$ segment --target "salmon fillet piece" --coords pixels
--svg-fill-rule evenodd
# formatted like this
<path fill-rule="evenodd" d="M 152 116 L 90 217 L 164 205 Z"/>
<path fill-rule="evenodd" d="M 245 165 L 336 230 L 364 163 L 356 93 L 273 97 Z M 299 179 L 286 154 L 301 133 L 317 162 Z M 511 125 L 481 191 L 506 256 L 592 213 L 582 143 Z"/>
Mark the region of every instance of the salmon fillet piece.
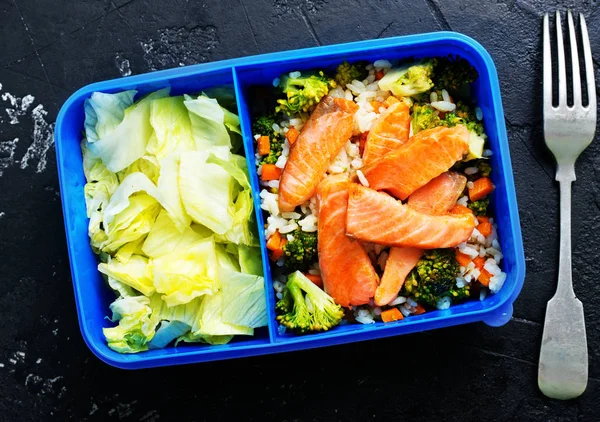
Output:
<path fill-rule="evenodd" d="M 319 103 L 302 129 L 297 140 L 292 147 L 280 180 L 279 191 L 279 209 L 284 212 L 294 210 L 296 206 L 303 204 L 313 196 L 318 185 L 324 176 L 328 167 L 339 153 L 352 134 L 353 128 L 353 117 L 359 106 L 355 102 L 340 98 L 333 98 L 329 96 L 324 96 Z"/>
<path fill-rule="evenodd" d="M 417 211 L 386 194 L 357 184 L 351 184 L 349 188 L 349 194 L 346 231 L 347 235 L 365 241 L 384 245 L 413 247 L 426 249 L 445 248 L 453 247 L 467 240 L 475 227 L 475 217 L 471 214 L 428 215 Z"/>
<path fill-rule="evenodd" d="M 454 172 L 445 172 L 433 179 L 424 186 L 420 188 L 410 195 L 407 202 L 410 207 L 422 213 L 433 215 L 438 215 L 446 213 L 450 211 L 462 194 L 468 181 L 464 175 Z"/>
<path fill-rule="evenodd" d="M 368 134 L 362 161 L 366 164 L 376 161 L 387 153 L 400 147 L 408 141 L 409 137 L 411 117 L 409 107 L 403 102 L 398 102 L 387 108 L 373 124 Z"/>
<path fill-rule="evenodd" d="M 467 180 L 464 175 L 453 172 L 445 172 L 414 192 L 408 199 L 408 206 L 417 211 L 431 215 L 442 215 L 448 213 L 454 206 L 464 190 Z M 422 254 L 422 249 L 407 247 L 391 247 L 382 278 L 374 296 L 376 306 L 384 306 L 395 300 L 408 275 L 418 262 Z"/>
<path fill-rule="evenodd" d="M 390 251 L 380 283 L 375 292 L 374 301 L 377 306 L 383 306 L 388 304 L 397 298 L 398 294 L 404 283 L 405 279 L 418 262 L 422 254 L 423 250 L 418 248 L 404 247 L 392 247 Z"/>
<path fill-rule="evenodd" d="M 318 186 L 317 195 L 319 212 L 318 231 L 318 248 L 320 269 L 325 291 L 339 304 L 346 307 L 369 303 L 374 294 L 379 282 L 379 278 L 366 251 L 358 240 L 348 237 L 345 232 L 349 181 L 345 175 L 327 176 Z"/>
<path fill-rule="evenodd" d="M 384 155 L 381 159 L 366 166 L 362 170 L 369 183 L 370 187 L 376 190 L 386 190 L 395 196 L 403 200 L 415 191 L 426 184 L 435 177 L 446 171 L 464 156 L 468 151 L 469 132 L 463 124 L 452 128 L 442 127 L 421 131 L 410 139 L 401 147 Z"/>

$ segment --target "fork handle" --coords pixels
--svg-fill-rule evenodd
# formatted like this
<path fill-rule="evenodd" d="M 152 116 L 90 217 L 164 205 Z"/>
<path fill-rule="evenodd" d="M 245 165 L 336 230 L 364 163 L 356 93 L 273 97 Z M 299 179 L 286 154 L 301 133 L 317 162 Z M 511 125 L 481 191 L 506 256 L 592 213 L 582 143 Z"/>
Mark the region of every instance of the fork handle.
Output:
<path fill-rule="evenodd" d="M 575 296 L 572 283 L 572 263 L 571 240 L 571 187 L 572 183 L 576 178 L 575 176 L 574 165 L 563 165 L 559 164 L 557 170 L 556 179 L 559 183 L 560 189 L 560 237 L 559 264 L 558 283 L 555 297 L 561 297 L 566 298 Z"/>

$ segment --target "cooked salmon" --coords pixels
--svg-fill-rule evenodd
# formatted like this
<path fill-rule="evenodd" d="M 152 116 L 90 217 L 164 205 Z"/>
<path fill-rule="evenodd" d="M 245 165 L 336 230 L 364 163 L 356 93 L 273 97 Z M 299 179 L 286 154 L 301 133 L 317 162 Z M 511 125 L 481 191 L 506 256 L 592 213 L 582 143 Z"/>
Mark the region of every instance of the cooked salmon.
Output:
<path fill-rule="evenodd" d="M 435 215 L 443 214 L 450 211 L 462 194 L 468 181 L 464 175 L 454 172 L 445 172 L 433 179 L 424 186 L 420 188 L 410 195 L 407 202 L 410 207 L 418 211 L 426 214 Z"/>
<path fill-rule="evenodd" d="M 364 304 L 368 303 L 375 293 L 379 280 L 378 276 L 367 253 L 359 241 L 346 236 L 345 232 L 349 181 L 345 175 L 327 176 L 318 186 L 317 195 L 319 212 L 318 231 L 318 243 L 319 263 L 325 290 L 337 303 L 345 307 Z"/>
<path fill-rule="evenodd" d="M 403 200 L 415 191 L 437 176 L 446 171 L 468 152 L 468 146 L 469 132 L 463 124 L 452 128 L 442 127 L 421 131 L 410 139 L 402 146 L 388 153 L 378 160 L 364 167 L 362 171 L 369 183 L 370 187 L 376 190 L 385 190 Z"/>
<path fill-rule="evenodd" d="M 280 180 L 279 191 L 279 209 L 284 212 L 294 210 L 296 206 L 303 204 L 313 196 L 317 187 L 329 166 L 352 135 L 353 127 L 353 117 L 359 106 L 355 102 L 340 98 L 325 96 L 321 100 L 304 126 L 297 140 L 292 147 Z"/>
<path fill-rule="evenodd" d="M 397 298 L 399 292 L 403 285 L 406 278 L 410 272 L 416 265 L 422 255 L 423 249 L 407 247 L 392 247 L 390 251 L 380 283 L 375 292 L 374 301 L 377 306 L 383 306 L 388 304 Z"/>
<path fill-rule="evenodd" d="M 361 240 L 384 245 L 414 247 L 428 249 L 453 247 L 467 240 L 470 236 L 475 226 L 475 217 L 471 214 L 428 215 L 417 211 L 386 194 L 357 184 L 350 184 L 347 217 L 346 231 L 348 235 Z"/>
<path fill-rule="evenodd" d="M 409 140 L 410 124 L 411 120 L 409 108 L 405 103 L 401 101 L 392 105 L 383 112 L 380 116 L 373 124 L 368 134 L 363 155 L 363 162 L 367 164 L 375 161 L 387 153 L 400 147 Z"/>
<path fill-rule="evenodd" d="M 453 172 L 445 172 L 414 192 L 408 199 L 408 206 L 417 211 L 431 215 L 439 215 L 447 213 L 452 209 L 463 192 L 467 181 L 466 176 Z M 381 280 L 375 294 L 375 302 L 377 306 L 384 306 L 393 301 L 402 287 L 407 276 L 417 263 L 422 253 L 422 249 L 407 247 L 391 247 Z"/>

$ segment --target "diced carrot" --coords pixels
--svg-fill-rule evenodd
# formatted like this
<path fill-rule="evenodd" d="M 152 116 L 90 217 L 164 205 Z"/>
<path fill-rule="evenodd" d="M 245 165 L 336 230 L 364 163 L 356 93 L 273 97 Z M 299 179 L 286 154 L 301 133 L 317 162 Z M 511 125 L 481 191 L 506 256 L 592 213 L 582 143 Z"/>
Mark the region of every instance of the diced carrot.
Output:
<path fill-rule="evenodd" d="M 323 287 L 323 282 L 321 276 L 317 275 L 315 275 L 308 273 L 303 274 L 317 286 L 321 288 Z"/>
<path fill-rule="evenodd" d="M 418 305 L 415 308 L 415 312 L 414 310 L 413 315 L 418 315 L 422 314 L 426 312 L 425 308 L 420 304 L 416 304 Z"/>
<path fill-rule="evenodd" d="M 389 95 L 384 101 L 384 104 L 387 108 L 395 103 L 397 103 L 401 101 L 393 95 Z"/>
<path fill-rule="evenodd" d="M 479 223 L 489 222 L 489 217 L 485 216 L 478 216 L 476 217 Z"/>
<path fill-rule="evenodd" d="M 266 244 L 267 249 L 274 251 L 275 250 L 280 249 L 280 247 L 282 239 L 281 235 L 279 231 L 275 231 L 275 232 L 268 240 Z"/>
<path fill-rule="evenodd" d="M 478 281 L 483 285 L 487 287 L 489 286 L 491 275 L 487 270 L 483 269 L 482 269 L 478 278 Z"/>
<path fill-rule="evenodd" d="M 259 155 L 265 155 L 269 154 L 270 150 L 270 138 L 267 136 L 263 136 L 259 137 L 257 142 L 258 150 Z"/>
<path fill-rule="evenodd" d="M 291 126 L 286 134 L 286 137 L 290 144 L 291 145 L 293 145 L 295 143 L 299 136 L 299 131 L 293 126 Z"/>
<path fill-rule="evenodd" d="M 450 214 L 459 214 L 472 213 L 472 211 L 468 208 L 462 205 L 458 204 L 457 204 L 453 206 L 454 207 L 450 210 Z"/>
<path fill-rule="evenodd" d="M 364 132 L 360 134 L 358 138 L 359 144 L 359 151 L 362 157 L 366 143 L 368 135 L 368 132 Z"/>
<path fill-rule="evenodd" d="M 279 249 L 271 251 L 270 251 L 269 255 L 271 260 L 275 262 L 276 261 L 283 256 L 284 251 L 282 250 L 284 249 Z"/>
<path fill-rule="evenodd" d="M 264 181 L 274 180 L 278 180 L 280 178 L 282 170 L 274 164 L 263 164 L 262 166 L 262 170 L 261 179 Z"/>
<path fill-rule="evenodd" d="M 276 261 L 283 256 L 284 252 L 283 248 L 287 242 L 287 238 L 281 236 L 278 231 L 276 233 L 279 237 L 279 242 L 276 248 L 277 249 L 274 249 L 270 250 L 270 258 L 272 261 Z M 267 248 L 270 249 L 269 244 L 269 242 L 267 242 Z M 274 235 L 268 240 L 270 240 L 276 235 Z M 277 242 L 277 239 L 273 242 L 273 243 Z M 274 246 L 273 244 L 270 246 Z"/>
<path fill-rule="evenodd" d="M 476 268 L 481 269 L 479 270 L 483 269 L 486 259 L 482 257 L 478 256 L 472 260 Z"/>
<path fill-rule="evenodd" d="M 400 311 L 396 308 L 391 308 L 381 313 L 381 317 L 383 322 L 392 322 L 402 320 L 404 319 L 404 317 Z"/>
<path fill-rule="evenodd" d="M 477 226 L 477 230 L 485 237 L 487 237 L 492 234 L 492 224 L 488 222 L 482 222 Z"/>
<path fill-rule="evenodd" d="M 473 187 L 469 189 L 469 197 L 471 201 L 477 201 L 484 198 L 488 195 L 494 190 L 494 186 L 490 179 L 486 177 L 483 177 L 473 182 Z"/>
<path fill-rule="evenodd" d="M 383 107 L 387 107 L 384 103 L 377 101 L 374 100 L 370 102 L 370 103 L 373 108 L 375 112 L 379 113 L 380 108 Z"/>
<path fill-rule="evenodd" d="M 460 266 L 465 267 L 471 262 L 471 257 L 457 250 L 456 253 L 456 258 Z"/>
<path fill-rule="evenodd" d="M 376 80 L 380 80 L 384 77 L 384 73 L 383 70 L 379 70 L 375 72 L 375 76 Z"/>

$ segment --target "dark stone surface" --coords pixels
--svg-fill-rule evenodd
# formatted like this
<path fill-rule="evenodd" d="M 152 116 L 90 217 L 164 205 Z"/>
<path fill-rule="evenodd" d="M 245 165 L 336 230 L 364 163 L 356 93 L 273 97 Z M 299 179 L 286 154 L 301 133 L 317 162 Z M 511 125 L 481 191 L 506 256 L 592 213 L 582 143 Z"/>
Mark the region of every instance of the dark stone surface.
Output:
<path fill-rule="evenodd" d="M 574 285 L 586 311 L 590 358 L 590 378 L 587 392 L 577 401 L 559 402 L 543 398 L 536 386 L 537 363 L 545 305 L 555 289 L 558 230 L 558 200 L 553 161 L 544 147 L 541 126 L 541 14 L 570 7 L 586 14 L 595 56 L 600 58 L 600 13 L 597 0 L 564 2 L 532 0 L 442 2 L 431 0 L 400 3 L 390 0 L 337 2 L 332 0 L 234 0 L 215 2 L 141 0 L 81 1 L 1 0 L 0 5 L 0 286 L 0 420 L 217 420 L 350 420 L 359 419 L 450 420 L 598 420 L 600 381 L 600 313 L 596 310 L 600 209 L 600 144 L 597 139 L 579 159 L 573 198 Z M 495 329 L 475 324 L 427 333 L 295 353 L 129 373 L 106 366 L 88 351 L 79 333 L 68 266 L 53 146 L 48 135 L 60 106 L 72 91 L 89 83 L 126 74 L 267 52 L 442 29 L 459 31 L 478 39 L 495 59 L 501 81 L 528 266 L 526 282 L 509 325 Z M 28 107 L 26 95 L 36 97 Z"/>

